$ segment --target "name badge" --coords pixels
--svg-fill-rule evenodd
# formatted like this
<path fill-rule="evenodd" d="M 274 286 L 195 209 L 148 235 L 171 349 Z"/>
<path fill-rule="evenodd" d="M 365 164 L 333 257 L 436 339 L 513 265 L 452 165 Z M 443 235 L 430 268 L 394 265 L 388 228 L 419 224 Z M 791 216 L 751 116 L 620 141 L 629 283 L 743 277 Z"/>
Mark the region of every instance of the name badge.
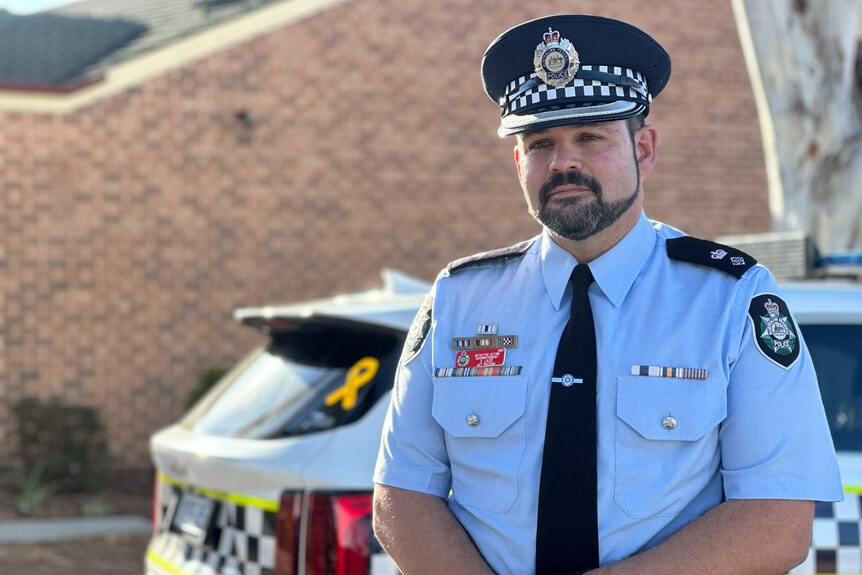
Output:
<path fill-rule="evenodd" d="M 466 350 L 459 351 L 456 355 L 455 367 L 459 368 L 478 367 L 488 367 L 501 366 L 505 364 L 506 349 L 501 347 L 492 349 Z"/>

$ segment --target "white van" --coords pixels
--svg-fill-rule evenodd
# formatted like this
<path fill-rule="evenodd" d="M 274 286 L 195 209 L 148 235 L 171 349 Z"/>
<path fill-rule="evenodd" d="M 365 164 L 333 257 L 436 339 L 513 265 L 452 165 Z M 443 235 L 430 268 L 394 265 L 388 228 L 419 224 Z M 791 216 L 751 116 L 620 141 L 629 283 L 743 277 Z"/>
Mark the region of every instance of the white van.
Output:
<path fill-rule="evenodd" d="M 394 272 L 386 272 L 384 289 L 290 306 L 236 310 L 238 321 L 267 335 L 269 341 L 246 356 L 177 423 L 153 435 L 150 445 L 157 473 L 152 537 L 145 559 L 146 575 L 394 575 L 399 571 L 374 538 L 370 523 L 373 468 L 394 374 L 405 335 L 430 285 Z M 811 554 L 793 574 L 834 573 L 862 573 L 862 498 L 862 284 L 856 280 L 816 280 L 784 284 L 787 302 L 802 330 L 815 363 L 844 478 L 846 498 L 842 503 L 817 505 Z"/>

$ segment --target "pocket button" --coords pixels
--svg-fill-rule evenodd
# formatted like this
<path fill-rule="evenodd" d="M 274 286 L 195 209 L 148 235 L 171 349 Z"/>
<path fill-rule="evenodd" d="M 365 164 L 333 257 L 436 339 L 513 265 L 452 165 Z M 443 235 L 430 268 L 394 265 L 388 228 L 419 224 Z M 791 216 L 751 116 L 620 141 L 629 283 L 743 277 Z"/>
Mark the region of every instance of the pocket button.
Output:
<path fill-rule="evenodd" d="M 675 418 L 668 416 L 662 420 L 662 426 L 667 430 L 672 430 L 676 428 L 677 424 Z"/>

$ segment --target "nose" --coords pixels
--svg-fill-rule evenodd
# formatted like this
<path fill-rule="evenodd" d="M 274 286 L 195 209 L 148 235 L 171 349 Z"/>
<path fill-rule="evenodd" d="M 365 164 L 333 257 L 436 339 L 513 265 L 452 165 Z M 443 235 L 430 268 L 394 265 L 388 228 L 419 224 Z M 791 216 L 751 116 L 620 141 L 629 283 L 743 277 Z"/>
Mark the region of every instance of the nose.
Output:
<path fill-rule="evenodd" d="M 554 147 L 554 152 L 550 160 L 550 170 L 553 172 L 566 172 L 572 170 L 581 171 L 583 167 L 581 155 L 577 147 L 567 142 L 557 142 Z"/>

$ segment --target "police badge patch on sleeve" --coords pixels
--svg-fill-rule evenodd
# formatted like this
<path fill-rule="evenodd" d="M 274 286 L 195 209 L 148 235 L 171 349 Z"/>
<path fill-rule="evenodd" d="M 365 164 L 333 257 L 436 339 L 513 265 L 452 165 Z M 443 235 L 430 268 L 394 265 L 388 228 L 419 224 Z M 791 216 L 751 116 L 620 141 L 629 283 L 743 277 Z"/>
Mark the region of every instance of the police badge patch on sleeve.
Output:
<path fill-rule="evenodd" d="M 412 323 L 407 335 L 401 359 L 401 364 L 405 364 L 412 360 L 421 350 L 429 332 L 432 319 L 433 300 L 433 296 L 430 292 L 424 300 Z"/>
<path fill-rule="evenodd" d="M 749 310 L 749 315 L 752 322 L 755 340 L 762 354 L 768 359 L 785 369 L 789 369 L 799 357 L 800 349 L 798 334 L 798 329 L 794 323 L 786 303 L 779 296 L 772 294 L 759 294 L 752 299 Z"/>

